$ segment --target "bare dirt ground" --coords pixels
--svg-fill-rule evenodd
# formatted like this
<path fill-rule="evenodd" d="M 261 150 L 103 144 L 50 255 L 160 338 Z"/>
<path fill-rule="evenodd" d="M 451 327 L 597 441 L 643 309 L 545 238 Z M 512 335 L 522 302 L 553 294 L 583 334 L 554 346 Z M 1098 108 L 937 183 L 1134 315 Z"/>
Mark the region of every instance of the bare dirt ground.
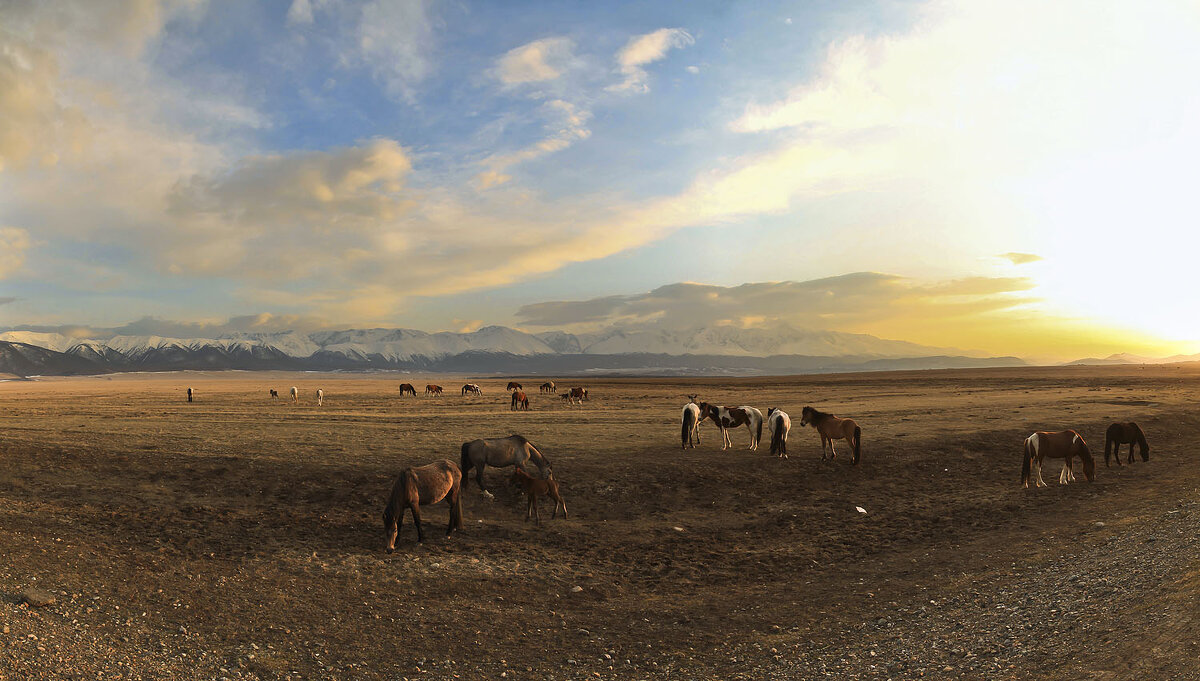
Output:
<path fill-rule="evenodd" d="M 1198 678 L 1200 471 L 1200 366 L 943 371 L 766 379 L 566 380 L 590 388 L 591 400 L 580 409 L 536 392 L 539 380 L 525 380 L 533 411 L 510 413 L 503 379 L 480 379 L 485 397 L 458 397 L 464 377 L 435 377 L 448 391 L 442 399 L 399 397 L 399 382 L 423 385 L 431 377 L 228 373 L 109 376 L 0 382 L 0 678 L 332 678 L 375 679 L 906 678 L 1073 679 Z M 483 499 L 472 479 L 465 496 L 465 531 L 445 539 L 446 507 L 425 509 L 427 542 L 419 547 L 407 518 L 396 554 L 384 554 L 380 512 L 400 468 L 458 455 L 463 440 L 523 433 L 550 458 L 572 515 L 537 526 L 523 521 L 524 503 L 495 468 L 486 474 L 497 499 Z M 679 411 L 691 391 L 719 404 L 783 407 L 795 419 L 787 461 L 768 457 L 767 445 L 748 453 L 745 429 L 732 434 L 736 450 L 721 452 L 717 430 L 706 422 L 700 449 L 679 451 Z M 1045 471 L 1050 488 L 1024 490 L 1018 483 L 1022 440 L 1032 430 L 1079 429 L 1098 458 L 1098 480 L 1059 486 L 1054 465 Z M 863 462 L 821 462 L 815 432 L 797 427 L 805 403 L 857 419 L 864 432 Z M 1117 419 L 1141 422 L 1153 449 L 1149 463 L 1104 467 L 1103 427 Z M 44 588 L 57 600 L 39 609 L 20 602 L 27 587 Z M 301 388 L 299 404 L 285 398 L 291 384 Z M 197 389 L 197 402 L 185 403 L 185 387 Z M 328 395 L 322 408 L 314 403 L 318 386 Z"/>

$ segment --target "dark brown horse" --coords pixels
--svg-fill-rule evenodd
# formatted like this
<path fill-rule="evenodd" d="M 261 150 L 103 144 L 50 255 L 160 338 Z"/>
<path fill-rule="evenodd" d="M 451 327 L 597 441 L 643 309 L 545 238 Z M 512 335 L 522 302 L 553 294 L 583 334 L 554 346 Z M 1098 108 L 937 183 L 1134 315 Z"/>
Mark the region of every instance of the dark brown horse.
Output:
<path fill-rule="evenodd" d="M 860 460 L 861 448 L 861 429 L 852 419 L 839 417 L 819 411 L 809 406 L 805 406 L 802 410 L 801 427 L 810 425 L 820 434 L 822 445 L 822 461 L 826 460 L 826 445 L 830 452 L 828 458 L 832 461 L 836 456 L 833 440 L 844 439 L 853 446 L 853 463 L 858 464 Z"/>
<path fill-rule="evenodd" d="M 570 388 L 570 393 L 572 400 L 578 400 L 581 402 L 588 399 L 588 392 L 586 388 L 578 387 Z"/>
<path fill-rule="evenodd" d="M 556 518 L 558 507 L 562 507 L 565 520 L 568 516 L 565 501 L 561 496 L 557 482 L 554 478 L 541 479 L 533 477 L 521 468 L 516 468 L 510 478 L 513 483 L 519 485 L 526 494 L 528 503 L 526 521 L 532 517 L 536 518 L 536 524 L 541 525 L 540 514 L 538 506 L 538 499 L 543 496 L 548 496 L 556 502 L 552 515 L 552 519 Z"/>
<path fill-rule="evenodd" d="M 1106 468 L 1109 464 L 1110 455 L 1114 457 L 1118 466 L 1121 466 L 1120 451 L 1121 444 L 1129 444 L 1128 463 L 1132 464 L 1134 460 L 1134 444 L 1138 445 L 1141 457 L 1144 462 L 1148 461 L 1150 448 L 1147 442 L 1143 430 L 1135 423 L 1131 422 L 1125 423 L 1111 423 L 1106 432 L 1105 456 Z"/>
<path fill-rule="evenodd" d="M 526 394 L 520 390 L 515 390 L 512 393 L 510 410 L 522 409 L 528 411 L 529 409 L 529 400 Z"/>
<path fill-rule="evenodd" d="M 506 390 L 510 391 L 515 390 L 522 390 L 523 386 L 519 383 L 514 381 L 510 381 L 507 385 Z"/>
<path fill-rule="evenodd" d="M 502 467 L 514 465 L 525 470 L 530 462 L 537 466 L 542 477 L 547 478 L 554 475 L 549 461 L 534 445 L 521 435 L 514 434 L 504 438 L 479 439 L 463 443 L 461 450 L 461 467 L 464 477 L 474 467 L 476 471 L 476 480 L 484 494 L 491 497 L 484 484 L 483 474 L 485 466 Z M 469 481 L 464 478 L 464 486 Z"/>
<path fill-rule="evenodd" d="M 441 396 L 443 393 L 443 389 L 441 386 L 433 384 L 427 384 L 425 391 L 425 395 L 428 396 L 432 395 L 435 396 Z"/>
<path fill-rule="evenodd" d="M 438 503 L 444 499 L 450 508 L 447 536 L 463 526 L 461 495 L 462 472 L 451 460 L 443 459 L 423 466 L 406 468 L 402 471 L 393 488 L 383 514 L 387 553 L 394 550 L 405 508 L 411 509 L 419 543 L 424 541 L 420 514 L 420 506 Z"/>
<path fill-rule="evenodd" d="M 404 384 L 400 384 L 399 389 L 401 396 L 406 394 L 410 394 L 415 397 L 416 393 L 415 387 L 411 384 L 407 383 L 402 383 Z"/>
<path fill-rule="evenodd" d="M 1060 473 L 1059 484 L 1067 484 L 1075 480 L 1072 461 L 1073 457 L 1079 457 L 1084 465 L 1084 474 L 1089 482 L 1094 480 L 1095 464 L 1089 448 L 1083 438 L 1072 430 L 1054 432 L 1037 431 L 1025 439 L 1023 461 L 1021 477 L 1022 485 L 1027 488 L 1032 481 L 1036 487 L 1048 486 L 1043 480 L 1041 474 L 1043 460 L 1047 458 L 1064 458 L 1063 468 Z"/>

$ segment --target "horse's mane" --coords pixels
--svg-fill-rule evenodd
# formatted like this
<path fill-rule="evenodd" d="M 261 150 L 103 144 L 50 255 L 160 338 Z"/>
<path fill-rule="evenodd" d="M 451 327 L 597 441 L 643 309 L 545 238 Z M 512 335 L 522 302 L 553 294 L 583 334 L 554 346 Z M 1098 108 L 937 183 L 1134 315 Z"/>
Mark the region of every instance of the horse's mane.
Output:
<path fill-rule="evenodd" d="M 813 420 L 823 420 L 829 418 L 834 418 L 834 415 L 832 414 L 820 411 L 810 406 L 806 406 L 803 411 L 808 411 L 812 416 Z"/>
<path fill-rule="evenodd" d="M 517 434 L 512 434 L 507 438 L 517 440 L 520 444 L 524 445 L 530 443 L 524 436 Z"/>

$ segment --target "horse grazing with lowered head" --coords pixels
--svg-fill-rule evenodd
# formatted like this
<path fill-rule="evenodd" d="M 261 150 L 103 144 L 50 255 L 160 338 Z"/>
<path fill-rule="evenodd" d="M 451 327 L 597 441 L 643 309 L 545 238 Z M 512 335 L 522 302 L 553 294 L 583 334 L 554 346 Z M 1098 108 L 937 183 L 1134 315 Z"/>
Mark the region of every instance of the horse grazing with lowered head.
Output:
<path fill-rule="evenodd" d="M 732 442 L 729 436 L 729 430 L 745 425 L 750 435 L 750 442 L 748 450 L 755 451 L 761 438 L 763 421 L 762 413 L 757 409 L 751 406 L 727 407 L 711 405 L 703 401 L 699 406 L 702 420 L 706 418 L 711 420 L 720 429 L 723 441 L 722 450 L 733 447 Z"/>
<path fill-rule="evenodd" d="M 1123 444 L 1129 444 L 1128 464 L 1132 464 L 1134 460 L 1134 443 L 1139 446 L 1141 458 L 1144 462 L 1148 461 L 1150 448 L 1146 440 L 1144 433 L 1138 424 L 1131 422 L 1125 423 L 1111 423 L 1106 432 L 1105 455 L 1106 468 L 1109 464 L 1110 455 L 1114 456 L 1117 466 L 1121 465 L 1120 449 Z"/>
<path fill-rule="evenodd" d="M 274 389 L 270 389 L 269 392 L 270 398 L 273 400 L 278 400 L 279 396 L 278 391 Z"/>
<path fill-rule="evenodd" d="M 541 526 L 540 512 L 538 506 L 538 498 L 548 496 L 556 502 L 552 515 L 552 519 L 556 519 L 558 507 L 562 507 L 564 514 L 564 519 L 568 518 L 565 502 L 561 496 L 557 481 L 552 478 L 546 479 L 534 478 L 520 468 L 516 468 L 511 477 L 511 482 L 520 486 L 525 493 L 528 500 L 526 522 L 532 517 L 536 518 L 536 523 Z"/>
<path fill-rule="evenodd" d="M 1075 480 L 1072 459 L 1079 456 L 1083 463 L 1085 476 L 1089 482 L 1094 480 L 1095 463 L 1085 440 L 1073 430 L 1054 432 L 1037 431 L 1025 439 L 1021 479 L 1023 487 L 1028 488 L 1032 481 L 1036 487 L 1047 486 L 1042 478 L 1041 471 L 1044 458 L 1063 458 L 1064 462 L 1059 478 L 1059 484 L 1067 484 Z"/>
<path fill-rule="evenodd" d="M 523 386 L 519 383 L 514 381 L 510 381 L 507 385 L 506 390 L 510 391 L 517 390 L 522 390 Z"/>
<path fill-rule="evenodd" d="M 786 442 L 790 429 L 790 416 L 778 408 L 769 408 L 766 419 L 771 438 L 770 453 L 775 454 L 782 458 L 787 458 Z"/>
<path fill-rule="evenodd" d="M 682 412 L 681 445 L 681 449 L 685 449 L 689 447 L 694 448 L 701 443 L 699 426 L 702 419 L 700 406 L 694 400 L 696 396 L 688 396 L 693 400 L 684 405 Z"/>
<path fill-rule="evenodd" d="M 411 384 L 407 383 L 400 384 L 399 389 L 401 396 L 403 396 L 406 394 L 410 394 L 415 397 L 416 393 L 415 387 Z"/>
<path fill-rule="evenodd" d="M 427 384 L 425 391 L 425 396 L 441 396 L 443 392 L 442 386 L 431 384 Z"/>
<path fill-rule="evenodd" d="M 462 395 L 465 396 L 469 394 L 479 396 L 484 395 L 480 386 L 476 384 L 465 384 L 462 388 Z"/>
<path fill-rule="evenodd" d="M 323 406 L 324 393 L 322 389 L 318 389 L 316 393 L 317 401 L 319 406 Z"/>
<path fill-rule="evenodd" d="M 545 393 L 556 393 L 556 386 L 553 381 L 549 381 L 540 385 L 539 388 L 540 392 Z"/>
<path fill-rule="evenodd" d="M 294 386 L 290 388 L 290 395 L 292 402 L 298 402 L 298 388 Z"/>
<path fill-rule="evenodd" d="M 423 541 L 423 532 L 420 515 L 420 506 L 435 504 L 445 499 L 450 508 L 447 536 L 463 526 L 461 492 L 462 472 L 451 460 L 444 459 L 426 465 L 404 469 L 394 485 L 383 515 L 387 553 L 391 553 L 394 549 L 405 509 L 411 509 L 419 543 Z"/>
<path fill-rule="evenodd" d="M 588 399 L 588 392 L 586 388 L 579 387 L 575 387 L 569 389 L 572 401 L 577 400 L 582 404 L 583 401 Z"/>
<path fill-rule="evenodd" d="M 461 467 L 465 486 L 467 482 L 467 476 L 473 466 L 476 470 L 476 480 L 483 493 L 490 498 L 493 497 L 484 485 L 483 474 L 485 466 L 501 467 L 514 466 L 526 471 L 530 461 L 537 466 L 542 478 L 554 477 L 549 461 L 534 445 L 521 435 L 514 434 L 504 438 L 488 439 L 479 439 L 463 443 L 461 450 Z"/>
<path fill-rule="evenodd" d="M 528 411 L 529 409 L 529 400 L 527 395 L 521 390 L 516 390 L 512 392 L 510 410 L 515 410 L 522 409 Z"/>
<path fill-rule="evenodd" d="M 806 405 L 802 410 L 801 428 L 809 424 L 820 434 L 822 445 L 822 461 L 826 461 L 826 445 L 830 452 L 828 459 L 833 460 L 836 456 L 833 441 L 837 439 L 845 439 L 853 448 L 853 463 L 858 464 L 860 460 L 861 448 L 861 428 L 851 419 L 838 417 L 815 409 Z"/>

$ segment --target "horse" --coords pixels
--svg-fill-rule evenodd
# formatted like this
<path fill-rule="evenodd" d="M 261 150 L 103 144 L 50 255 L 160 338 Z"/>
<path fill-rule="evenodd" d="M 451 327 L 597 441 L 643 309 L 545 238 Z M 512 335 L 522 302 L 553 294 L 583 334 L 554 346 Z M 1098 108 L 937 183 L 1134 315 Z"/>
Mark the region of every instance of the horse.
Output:
<path fill-rule="evenodd" d="M 528 501 L 526 522 L 532 517 L 536 518 L 537 525 L 541 525 L 540 514 L 538 507 L 538 499 L 542 496 L 549 496 L 556 502 L 552 515 L 552 519 L 556 519 L 558 507 L 561 506 L 564 512 L 564 520 L 568 517 L 565 501 L 561 496 L 557 481 L 552 478 L 548 479 L 534 478 L 520 468 L 516 468 L 510 478 L 511 482 L 520 486 L 525 493 Z"/>
<path fill-rule="evenodd" d="M 520 390 L 512 391 L 511 403 L 510 410 L 522 409 L 528 411 L 529 409 L 529 400 L 526 394 Z"/>
<path fill-rule="evenodd" d="M 294 386 L 290 388 L 290 395 L 292 402 L 298 402 L 298 388 Z"/>
<path fill-rule="evenodd" d="M 681 448 L 684 449 L 690 447 L 694 448 L 701 443 L 700 438 L 699 425 L 701 421 L 701 411 L 699 406 L 694 402 L 690 402 L 684 405 L 682 413 Z M 695 445 L 692 441 L 694 435 Z"/>
<path fill-rule="evenodd" d="M 517 390 L 522 390 L 523 386 L 519 383 L 514 381 L 510 381 L 507 385 L 506 390 L 510 391 Z"/>
<path fill-rule="evenodd" d="M 859 464 L 861 449 L 861 429 L 852 419 L 839 417 L 819 411 L 809 406 L 805 406 L 802 410 L 801 428 L 809 424 L 820 434 L 822 445 L 822 461 L 826 461 L 826 444 L 830 451 L 829 460 L 836 459 L 836 451 L 832 442 L 837 439 L 844 439 L 853 446 L 853 464 Z"/>
<path fill-rule="evenodd" d="M 194 392 L 192 388 L 188 387 L 186 390 L 187 400 L 189 403 L 193 401 L 193 396 Z"/>
<path fill-rule="evenodd" d="M 482 396 L 482 391 L 480 386 L 476 384 L 465 384 L 462 388 L 462 395 L 465 396 L 471 394 L 478 396 Z"/>
<path fill-rule="evenodd" d="M 483 481 L 484 466 L 503 467 L 514 465 L 525 471 L 529 461 L 538 466 L 542 478 L 554 477 L 549 461 L 534 445 L 521 435 L 514 434 L 504 438 L 490 439 L 478 439 L 463 443 L 461 450 L 461 467 L 465 486 L 468 481 L 467 476 L 473 466 L 476 470 L 476 479 L 483 493 L 491 499 L 491 494 L 486 488 Z"/>
<path fill-rule="evenodd" d="M 419 543 L 424 541 L 420 514 L 420 505 L 435 504 L 445 499 L 450 508 L 447 536 L 463 526 L 461 493 L 462 474 L 458 466 L 446 458 L 423 466 L 405 468 L 400 474 L 393 488 L 383 514 L 387 553 L 394 550 L 405 508 L 411 509 Z"/>
<path fill-rule="evenodd" d="M 400 384 L 399 389 L 401 396 L 403 396 L 406 394 L 410 394 L 415 397 L 416 393 L 415 387 L 411 384 L 407 383 Z"/>
<path fill-rule="evenodd" d="M 574 404 L 578 403 L 582 407 L 582 398 L 577 396 L 570 391 L 559 394 L 559 397 L 565 402 L 569 404 Z"/>
<path fill-rule="evenodd" d="M 277 400 L 279 399 L 279 395 L 277 390 L 273 389 L 269 389 L 269 394 L 271 399 L 273 400 Z"/>
<path fill-rule="evenodd" d="M 790 416 L 778 408 L 768 408 L 767 417 L 768 429 L 771 435 L 770 454 L 776 454 L 781 458 L 787 458 L 786 440 L 790 429 Z"/>
<path fill-rule="evenodd" d="M 429 396 L 432 395 L 437 396 L 441 396 L 443 392 L 442 387 L 437 385 L 431 384 L 427 384 L 425 391 L 425 396 Z"/>
<path fill-rule="evenodd" d="M 549 381 L 540 385 L 539 388 L 540 392 L 545 393 L 556 393 L 556 386 L 553 381 Z"/>
<path fill-rule="evenodd" d="M 317 398 L 318 406 L 323 406 L 323 402 L 324 394 L 322 389 L 318 389 L 316 394 Z"/>
<path fill-rule="evenodd" d="M 1111 423 L 1106 432 L 1105 455 L 1106 468 L 1109 464 L 1110 450 L 1116 461 L 1117 465 L 1121 466 L 1120 445 L 1129 444 L 1128 464 L 1132 464 L 1134 460 L 1133 448 L 1135 443 L 1139 446 L 1141 458 L 1145 462 L 1149 460 L 1149 453 L 1150 449 L 1142 429 L 1134 422 L 1126 423 Z"/>
<path fill-rule="evenodd" d="M 763 419 L 761 412 L 757 409 L 749 406 L 744 406 L 732 408 L 713 405 L 702 402 L 699 406 L 702 420 L 706 418 L 712 420 L 721 431 L 723 442 L 722 450 L 732 447 L 732 442 L 728 433 L 729 429 L 745 425 L 750 435 L 750 444 L 748 449 L 752 451 L 756 449 L 761 438 Z"/>
<path fill-rule="evenodd" d="M 570 389 L 570 392 L 572 400 L 578 400 L 582 404 L 583 401 L 588 399 L 588 393 L 587 388 L 575 387 Z"/>
<path fill-rule="evenodd" d="M 1038 487 L 1047 486 L 1041 477 L 1042 461 L 1047 458 L 1064 458 L 1064 463 L 1059 479 L 1059 484 L 1067 484 L 1075 480 L 1072 462 L 1073 457 L 1077 456 L 1083 461 L 1085 476 L 1089 482 L 1094 480 L 1095 464 L 1085 440 L 1073 430 L 1055 432 L 1036 431 L 1024 441 L 1024 453 L 1021 477 L 1023 487 L 1028 488 L 1031 481 Z"/>

